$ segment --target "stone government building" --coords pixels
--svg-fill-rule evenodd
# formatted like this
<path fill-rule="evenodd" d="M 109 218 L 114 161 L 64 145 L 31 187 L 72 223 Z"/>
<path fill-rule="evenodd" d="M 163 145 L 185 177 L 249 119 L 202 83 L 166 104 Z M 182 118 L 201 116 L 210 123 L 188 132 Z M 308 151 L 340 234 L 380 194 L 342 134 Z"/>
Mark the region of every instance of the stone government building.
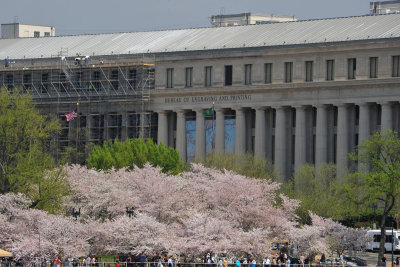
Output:
<path fill-rule="evenodd" d="M 288 178 L 301 164 L 310 163 L 319 166 L 328 162 L 336 163 L 339 171 L 356 167 L 346 160 L 346 155 L 375 131 L 389 129 L 399 130 L 400 70 L 400 14 L 387 14 L 230 27 L 189 29 L 37 38 L 0 39 L 0 58 L 10 57 L 11 65 L 0 67 L 0 85 L 10 88 L 20 87 L 30 91 L 42 112 L 57 114 L 62 117 L 79 105 L 79 119 L 64 125 L 63 131 L 57 138 L 60 147 L 91 142 L 99 143 L 116 138 L 149 137 L 178 149 L 183 159 L 187 159 L 188 122 L 195 124 L 195 157 L 204 157 L 210 139 L 206 127 L 212 118 L 203 114 L 214 105 L 215 116 L 214 149 L 220 152 L 225 150 L 228 138 L 232 138 L 235 153 L 248 152 L 269 158 L 283 177 Z M 77 128 L 87 128 L 86 134 L 81 136 Z M 233 122 L 230 133 L 226 131 L 228 121 Z"/>

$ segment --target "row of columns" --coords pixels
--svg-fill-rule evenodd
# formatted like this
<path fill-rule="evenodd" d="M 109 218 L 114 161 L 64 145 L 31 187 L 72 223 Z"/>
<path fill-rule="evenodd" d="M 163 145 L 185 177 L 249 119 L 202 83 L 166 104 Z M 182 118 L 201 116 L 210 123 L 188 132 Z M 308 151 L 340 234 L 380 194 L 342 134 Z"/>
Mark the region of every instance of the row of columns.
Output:
<path fill-rule="evenodd" d="M 351 122 L 348 108 L 349 104 L 340 104 L 336 106 L 338 111 L 337 122 L 337 135 L 336 162 L 338 171 L 346 170 L 348 166 L 348 162 L 347 157 L 350 152 L 350 134 Z M 276 110 L 275 141 L 275 146 L 274 150 L 275 158 L 275 169 L 285 177 L 288 175 L 286 172 L 288 166 L 287 117 L 286 111 L 287 107 L 282 106 L 272 107 Z M 317 111 L 316 115 L 315 144 L 315 165 L 318 167 L 328 162 L 328 109 L 330 105 L 323 105 L 315 105 Z M 294 156 L 294 167 L 297 169 L 306 163 L 307 155 L 307 122 L 306 111 L 308 106 L 295 106 L 296 112 L 296 122 L 294 147 L 295 151 Z M 257 107 L 255 110 L 255 134 L 254 155 L 262 157 L 266 157 L 267 138 L 266 111 L 269 107 Z M 246 117 L 244 108 L 236 108 L 235 147 L 235 153 L 244 153 L 246 150 Z M 206 155 L 205 120 L 203 108 L 196 110 L 196 140 L 195 157 L 201 158 Z M 182 159 L 186 161 L 186 118 L 184 109 L 177 111 L 176 147 L 180 154 Z M 370 108 L 368 102 L 359 104 L 359 144 L 368 139 L 371 132 Z M 225 143 L 224 122 L 224 109 L 215 109 L 216 114 L 215 149 L 218 152 L 223 152 Z M 168 123 L 167 112 L 159 111 L 158 128 L 158 142 L 168 144 Z M 392 127 L 392 111 L 390 102 L 381 103 L 382 108 L 381 119 L 381 130 L 386 130 Z"/>

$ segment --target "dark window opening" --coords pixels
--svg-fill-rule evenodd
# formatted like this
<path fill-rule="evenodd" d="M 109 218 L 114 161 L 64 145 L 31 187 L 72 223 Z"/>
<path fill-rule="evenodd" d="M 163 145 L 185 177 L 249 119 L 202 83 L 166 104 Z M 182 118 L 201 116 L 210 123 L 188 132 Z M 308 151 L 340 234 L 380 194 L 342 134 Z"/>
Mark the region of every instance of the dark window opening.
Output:
<path fill-rule="evenodd" d="M 233 73 L 233 69 L 232 65 L 229 65 L 225 66 L 225 86 L 231 86 L 232 84 Z"/>

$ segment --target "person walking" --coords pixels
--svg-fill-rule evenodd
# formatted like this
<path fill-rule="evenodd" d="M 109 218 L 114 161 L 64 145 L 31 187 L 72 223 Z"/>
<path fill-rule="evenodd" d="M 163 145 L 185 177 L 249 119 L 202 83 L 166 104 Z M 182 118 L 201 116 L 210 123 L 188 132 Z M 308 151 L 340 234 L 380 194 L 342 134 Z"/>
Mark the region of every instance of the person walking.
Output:
<path fill-rule="evenodd" d="M 386 257 L 385 254 L 382 258 L 382 267 L 386 267 Z"/>
<path fill-rule="evenodd" d="M 172 256 L 170 256 L 168 260 L 168 267 L 173 267 L 174 262 L 172 258 Z"/>
<path fill-rule="evenodd" d="M 251 267 L 256 267 L 256 260 L 253 258 L 251 261 Z"/>
<path fill-rule="evenodd" d="M 303 267 L 304 267 L 305 262 L 305 258 L 304 254 L 301 254 L 300 257 L 300 265 Z"/>
<path fill-rule="evenodd" d="M 344 255 L 343 250 L 340 255 L 340 261 L 342 265 L 342 267 L 344 267 Z"/>

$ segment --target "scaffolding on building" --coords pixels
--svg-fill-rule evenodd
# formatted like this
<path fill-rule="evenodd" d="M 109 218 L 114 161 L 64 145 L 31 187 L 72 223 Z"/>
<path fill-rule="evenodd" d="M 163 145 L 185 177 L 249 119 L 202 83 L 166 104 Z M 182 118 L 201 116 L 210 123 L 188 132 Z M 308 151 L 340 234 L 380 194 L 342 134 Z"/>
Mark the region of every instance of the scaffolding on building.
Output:
<path fill-rule="evenodd" d="M 130 138 L 138 137 L 145 138 L 151 138 L 152 114 L 149 109 L 151 100 L 151 92 L 155 85 L 155 57 L 137 57 L 122 55 L 118 55 L 107 57 L 91 57 L 78 55 L 70 58 L 67 49 L 62 49 L 56 57 L 45 60 L 24 60 L 8 67 L 0 66 L 0 87 L 4 86 L 11 90 L 15 88 L 21 88 L 23 92 L 29 91 L 36 103 L 51 104 L 57 103 L 66 104 L 82 103 L 82 104 L 118 102 L 126 109 L 122 112 L 128 113 L 126 107 L 134 105 L 134 110 L 129 110 L 129 115 L 134 124 L 129 134 L 124 134 Z M 111 113 L 108 118 L 101 118 L 101 114 L 88 114 L 93 116 L 93 121 L 94 131 L 102 125 L 106 130 L 108 135 L 108 127 L 111 131 L 111 136 L 105 136 L 103 139 L 117 138 L 121 136 L 117 129 L 115 134 L 112 128 L 120 125 L 120 118 Z M 95 140 L 96 135 L 101 135 L 101 131 L 92 133 L 94 138 L 88 138 Z M 123 128 L 127 131 L 127 127 Z"/>

